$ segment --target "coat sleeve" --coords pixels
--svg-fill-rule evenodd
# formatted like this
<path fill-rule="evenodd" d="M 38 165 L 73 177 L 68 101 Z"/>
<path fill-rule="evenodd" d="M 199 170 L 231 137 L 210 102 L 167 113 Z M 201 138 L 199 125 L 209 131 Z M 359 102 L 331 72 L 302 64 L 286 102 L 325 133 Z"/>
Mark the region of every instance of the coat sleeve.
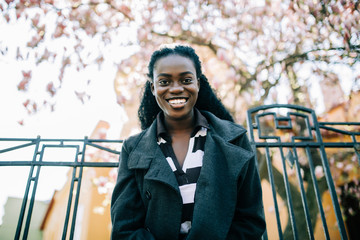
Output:
<path fill-rule="evenodd" d="M 254 239 L 261 239 L 266 227 L 263 208 L 261 184 L 257 167 L 255 161 L 255 157 L 252 157 L 244 167 L 240 174 L 238 182 L 238 190 L 236 208 L 234 216 L 227 239 L 238 239 L 236 240 L 244 239 L 249 240 Z M 252 151 L 249 141 L 245 133 L 241 138 L 236 141 L 236 145 L 248 150 Z"/>
<path fill-rule="evenodd" d="M 135 177 L 134 170 L 128 169 L 128 161 L 129 153 L 127 149 L 127 142 L 125 141 L 123 145 L 120 157 L 120 161 L 117 181 L 112 195 L 111 206 L 111 217 L 112 225 L 111 240 L 124 239 L 139 240 L 144 239 L 148 240 L 155 239 L 149 231 L 145 229 L 144 223 L 146 212 L 144 205 L 139 192 Z"/>

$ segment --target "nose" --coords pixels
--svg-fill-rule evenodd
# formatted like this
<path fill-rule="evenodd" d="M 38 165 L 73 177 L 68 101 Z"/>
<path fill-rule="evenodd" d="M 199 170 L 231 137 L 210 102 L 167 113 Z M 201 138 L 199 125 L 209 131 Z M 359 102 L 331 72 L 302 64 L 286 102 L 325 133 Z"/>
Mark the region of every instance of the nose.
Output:
<path fill-rule="evenodd" d="M 183 86 L 175 81 L 171 86 L 169 90 L 170 90 L 171 93 L 175 93 L 174 94 L 183 92 L 184 90 Z"/>

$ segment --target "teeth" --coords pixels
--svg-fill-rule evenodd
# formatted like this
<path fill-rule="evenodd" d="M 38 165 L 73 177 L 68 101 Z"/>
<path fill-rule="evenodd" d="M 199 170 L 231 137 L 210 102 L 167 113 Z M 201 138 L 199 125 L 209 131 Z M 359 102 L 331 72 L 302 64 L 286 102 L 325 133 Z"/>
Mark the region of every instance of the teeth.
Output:
<path fill-rule="evenodd" d="M 168 101 L 170 102 L 168 103 L 173 104 L 182 104 L 186 102 L 186 99 L 172 99 Z"/>

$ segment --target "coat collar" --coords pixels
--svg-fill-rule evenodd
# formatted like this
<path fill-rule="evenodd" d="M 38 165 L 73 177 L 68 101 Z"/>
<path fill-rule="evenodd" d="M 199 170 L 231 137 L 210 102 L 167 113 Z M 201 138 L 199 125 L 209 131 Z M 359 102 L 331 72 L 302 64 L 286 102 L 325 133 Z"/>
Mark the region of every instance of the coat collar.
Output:
<path fill-rule="evenodd" d="M 157 121 L 154 121 L 150 127 L 142 132 L 138 137 L 139 139 L 134 147 L 137 151 L 132 151 L 129 157 L 128 167 L 131 169 L 134 168 L 140 168 L 144 169 L 149 168 L 152 158 L 163 156 L 156 140 L 157 134 Z M 213 114 L 209 112 L 205 111 L 200 111 L 207 119 L 209 123 L 210 133 L 216 133 L 217 136 L 221 138 L 226 142 L 230 142 L 242 135 L 246 133 L 246 131 L 243 127 L 232 122 L 226 120 L 222 120 L 218 118 Z M 152 138 L 155 141 L 151 141 Z"/>
<path fill-rule="evenodd" d="M 154 121 L 152 125 L 141 133 L 133 150 L 129 155 L 128 164 L 129 169 L 149 169 L 144 178 L 163 182 L 178 190 L 178 185 L 175 177 L 161 150 L 156 141 L 157 133 L 157 121 Z M 222 152 L 224 159 L 231 162 L 232 168 L 231 167 L 233 178 L 238 175 L 241 162 L 231 159 L 240 157 L 238 156 L 231 156 L 230 148 L 236 147 L 229 143 L 246 132 L 246 130 L 241 126 L 229 121 L 219 119 L 211 113 L 206 111 L 200 111 L 208 120 L 210 127 L 208 133 L 209 137 L 214 138 L 216 145 L 206 145 L 205 151 L 208 152 L 215 150 L 219 152 Z M 250 153 L 244 149 L 242 149 L 244 154 L 249 158 Z M 209 170 L 212 168 L 209 165 Z"/>

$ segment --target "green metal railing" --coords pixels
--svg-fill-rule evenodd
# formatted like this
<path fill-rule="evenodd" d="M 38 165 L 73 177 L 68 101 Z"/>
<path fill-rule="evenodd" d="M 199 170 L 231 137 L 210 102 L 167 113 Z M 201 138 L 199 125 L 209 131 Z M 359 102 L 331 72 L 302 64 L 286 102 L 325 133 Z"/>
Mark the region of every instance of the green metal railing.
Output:
<path fill-rule="evenodd" d="M 331 148 L 341 149 L 344 151 L 353 151 L 356 156 L 358 161 L 355 167 L 359 168 L 360 162 L 360 149 L 358 141 L 360 134 L 359 130 L 360 122 L 318 122 L 315 112 L 311 109 L 306 108 L 294 105 L 284 105 L 276 104 L 253 108 L 248 110 L 247 115 L 248 130 L 253 148 L 257 153 L 258 167 L 265 169 L 263 172 L 267 172 L 267 176 L 261 176 L 269 180 L 273 198 L 278 234 L 279 239 L 287 239 L 291 236 L 294 239 L 314 239 L 314 227 L 316 220 L 311 215 L 311 210 L 319 213 L 324 233 L 325 239 L 330 239 L 330 235 L 322 202 L 321 189 L 315 173 L 314 160 L 319 160 L 316 164 L 322 167 L 326 181 L 325 188 L 329 191 L 332 201 L 332 205 L 334 210 L 341 239 L 348 239 L 343 217 L 339 203 L 333 178 L 330 169 L 328 154 L 325 150 Z M 288 234 L 282 229 L 280 213 L 277 194 L 282 184 L 283 184 L 285 193 L 282 198 L 286 204 L 288 210 L 289 220 L 291 227 Z M 295 167 L 297 182 L 297 189 L 299 189 L 302 208 L 303 213 L 297 214 L 294 205 L 298 199 L 294 200 L 292 195 L 294 191 L 292 187 L 295 184 L 289 180 L 288 171 Z M 273 165 L 276 160 L 280 161 L 283 183 L 279 181 L 275 181 L 274 171 L 280 171 Z M 323 135 L 327 133 L 336 134 L 337 142 L 330 142 L 324 141 Z M 309 209 L 309 194 L 313 190 L 317 207 L 313 206 Z M 308 172 L 307 186 L 310 186 L 311 191 L 306 191 L 303 174 L 304 170 Z M 350 141 L 346 142 L 340 140 L 340 136 L 343 138 L 347 136 Z M 351 128 L 354 130 L 338 129 L 344 126 Z M 302 151 L 302 164 L 300 164 L 299 155 Z M 278 153 L 278 159 L 274 159 L 276 150 Z M 299 224 L 302 228 L 306 226 L 307 231 L 301 228 L 299 232 Z M 268 239 L 267 234 L 265 233 L 263 238 Z M 324 189 L 324 184 L 322 184 L 322 189 Z M 296 215 L 301 215 L 300 219 Z M 287 150 L 288 154 L 283 153 Z"/>
<path fill-rule="evenodd" d="M 330 193 L 341 239 L 348 239 L 343 216 L 339 202 L 333 177 L 331 171 L 327 149 L 339 149 L 347 151 L 353 151 L 357 158 L 357 168 L 360 164 L 360 147 L 359 142 L 360 134 L 358 130 L 360 126 L 360 122 L 318 122 L 314 110 L 294 105 L 269 105 L 249 109 L 247 118 L 250 141 L 255 151 L 261 177 L 269 181 L 272 193 L 277 226 L 278 239 L 288 239 L 288 235 L 295 239 L 302 239 L 303 233 L 299 227 L 306 226 L 306 238 L 314 239 L 315 216 L 319 213 L 325 238 L 330 240 L 329 227 L 326 222 L 326 216 L 322 201 L 322 195 L 324 189 Z M 11 147 L 0 149 L 0 154 L 11 152 L 30 147 L 35 148 L 30 160 L 0 160 L 0 167 L 17 167 L 26 166 L 30 167 L 15 234 L 14 239 L 27 239 L 30 225 L 41 168 L 46 166 L 57 167 L 72 167 L 72 172 L 62 239 L 74 239 L 76 217 L 84 168 L 117 168 L 121 148 L 115 150 L 103 145 L 110 144 L 122 144 L 122 140 L 97 140 L 85 138 L 81 139 L 43 139 L 39 137 L 33 139 L 23 138 L 0 138 L 0 143 L 14 143 Z M 44 151 L 50 148 L 71 149 L 75 150 L 75 157 L 69 161 L 51 161 L 44 158 Z M 113 162 L 96 162 L 84 161 L 89 147 L 112 153 L 117 159 Z M 288 213 L 288 224 L 286 229 L 282 229 L 282 220 L 277 195 L 281 196 L 286 205 Z M 301 201 L 301 214 L 299 215 L 299 204 L 294 193 L 294 183 L 289 176 L 288 171 L 295 168 L 297 186 Z M 324 141 L 323 132 L 332 132 L 340 136 L 346 136 L 350 141 Z M 316 175 L 315 166 L 321 166 L 324 172 L 325 184 L 319 185 Z M 309 200 L 310 187 L 314 193 L 315 200 Z M 275 161 L 280 161 L 281 168 L 274 166 Z M 305 184 L 303 174 L 304 170 L 308 177 Z M 299 160 L 305 157 L 307 160 L 305 165 Z M 267 231 L 262 239 L 268 239 Z M 356 130 L 347 130 L 351 127 Z"/>
<path fill-rule="evenodd" d="M 75 224 L 80 192 L 83 171 L 85 167 L 104 168 L 114 168 L 118 167 L 118 162 L 89 162 L 85 161 L 86 151 L 87 147 L 91 147 L 114 154 L 118 156 L 121 152 L 101 145 L 103 143 L 116 143 L 121 144 L 123 140 L 98 140 L 85 138 L 83 139 L 42 139 L 39 137 L 33 139 L 23 138 L 0 138 L 0 144 L 3 142 L 25 142 L 25 143 L 0 150 L 0 154 L 34 146 L 34 152 L 31 160 L 0 161 L 0 167 L 7 166 L 14 167 L 25 166 L 29 166 L 30 168 L 17 226 L 14 239 L 27 239 L 29 232 L 31 220 L 40 173 L 41 168 L 46 166 L 57 167 L 72 167 L 72 174 L 64 224 L 62 239 L 73 239 L 75 230 Z M 44 156 L 45 150 L 51 148 L 63 148 L 74 149 L 76 153 L 73 160 L 58 161 L 44 160 Z M 77 182 L 76 190 L 73 188 Z M 71 226 L 68 225 L 71 218 Z M 72 207 L 72 202 L 75 205 Z M 67 230 L 70 226 L 70 231 Z"/>

